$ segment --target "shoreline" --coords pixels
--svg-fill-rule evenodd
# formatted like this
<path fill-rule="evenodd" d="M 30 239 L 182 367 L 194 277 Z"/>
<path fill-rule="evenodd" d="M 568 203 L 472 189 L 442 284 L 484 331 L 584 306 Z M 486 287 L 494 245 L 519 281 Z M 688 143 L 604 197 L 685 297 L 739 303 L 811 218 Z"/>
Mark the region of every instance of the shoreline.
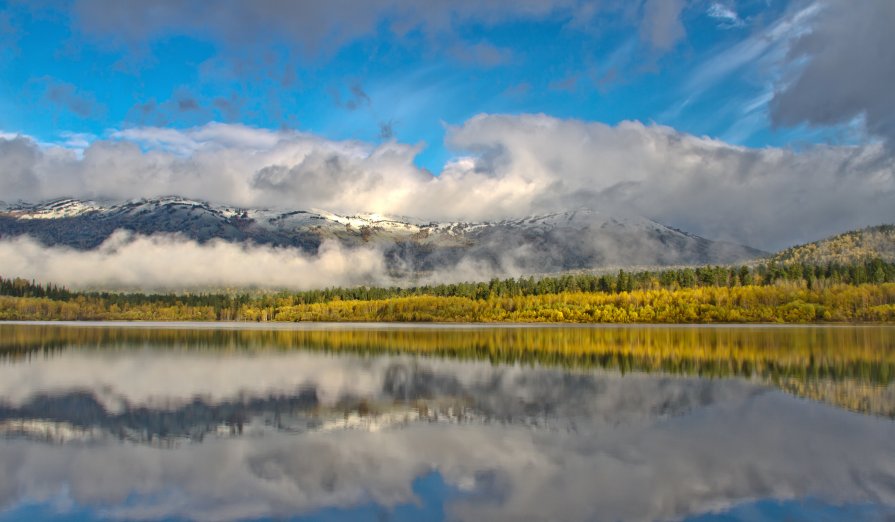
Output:
<path fill-rule="evenodd" d="M 401 330 L 449 330 L 535 328 L 568 329 L 594 329 L 675 328 L 686 329 L 697 328 L 752 329 L 820 328 L 875 328 L 882 327 L 895 328 L 895 322 L 847 322 L 789 323 L 748 322 L 738 323 L 585 323 L 563 322 L 436 322 L 364 321 L 348 322 L 302 321 L 295 322 L 279 321 L 256 322 L 252 321 L 141 321 L 119 320 L 84 321 L 58 320 L 38 320 L 30 321 L 0 320 L 0 326 L 48 326 L 90 328 L 114 328 L 178 329 L 261 330 L 382 330 L 388 329 Z"/>

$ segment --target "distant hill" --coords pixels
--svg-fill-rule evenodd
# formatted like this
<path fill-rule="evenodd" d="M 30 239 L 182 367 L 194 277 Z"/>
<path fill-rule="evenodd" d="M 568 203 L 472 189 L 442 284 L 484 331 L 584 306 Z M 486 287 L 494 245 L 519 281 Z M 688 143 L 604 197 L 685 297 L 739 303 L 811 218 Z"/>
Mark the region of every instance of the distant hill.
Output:
<path fill-rule="evenodd" d="M 889 262 L 895 262 L 895 225 L 880 225 L 857 230 L 851 231 L 818 241 L 789 248 L 778 253 L 773 257 L 773 261 L 780 263 L 803 263 L 824 265 L 830 263 L 849 264 L 879 258 Z"/>
<path fill-rule="evenodd" d="M 462 263 L 471 267 L 499 269 L 510 267 L 521 273 L 544 273 L 604 267 L 727 264 L 738 263 L 769 255 L 765 252 L 745 246 L 707 239 L 637 216 L 609 216 L 594 210 L 582 209 L 494 222 L 432 222 L 411 218 L 370 214 L 340 215 L 320 210 L 232 208 L 178 197 L 167 197 L 107 203 L 62 199 L 35 205 L 19 204 L 0 207 L 0 238 L 28 235 L 47 245 L 62 245 L 81 250 L 95 249 L 116 230 L 127 230 L 139 234 L 174 233 L 201 242 L 217 239 L 232 242 L 294 247 L 313 254 L 325 240 L 335 240 L 348 247 L 373 246 L 382 250 L 392 272 L 430 272 Z"/>

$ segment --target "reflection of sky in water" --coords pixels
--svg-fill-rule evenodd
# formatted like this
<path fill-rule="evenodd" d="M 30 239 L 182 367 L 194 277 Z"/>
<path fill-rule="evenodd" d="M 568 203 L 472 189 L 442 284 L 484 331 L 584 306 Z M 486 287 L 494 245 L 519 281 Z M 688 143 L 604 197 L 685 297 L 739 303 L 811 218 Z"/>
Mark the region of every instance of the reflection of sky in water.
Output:
<path fill-rule="evenodd" d="M 653 520 L 657 519 L 730 520 L 801 520 L 884 519 L 895 515 L 895 421 L 862 415 L 781 393 L 758 382 L 603 371 L 579 372 L 398 356 L 370 357 L 298 352 L 231 352 L 155 351 L 149 348 L 136 351 L 70 350 L 0 363 L 0 418 L 8 437 L 0 442 L 0 520 L 114 518 L 172 520 L 187 516 L 205 520 L 297 518 L 303 520 Z"/>
<path fill-rule="evenodd" d="M 453 499 L 466 494 L 445 483 L 438 473 L 433 472 L 414 479 L 412 489 L 416 498 L 414 502 L 394 506 L 387 508 L 370 502 L 351 507 L 334 507 L 321 509 L 314 513 L 289 517 L 258 517 L 257 520 L 270 521 L 285 519 L 306 522 L 362 521 L 366 520 L 395 522 L 424 520 L 434 522 L 445 520 L 445 503 Z M 57 503 L 25 504 L 0 514 L 0 521 L 40 520 L 58 520 L 87 521 L 105 518 L 107 514 L 101 511 L 73 505 L 68 499 L 57 499 Z M 161 517 L 153 520 L 175 521 L 185 519 L 174 517 Z"/>
<path fill-rule="evenodd" d="M 743 503 L 724 511 L 697 515 L 685 518 L 685 522 L 735 522 L 744 521 L 757 522 L 798 521 L 825 522 L 854 521 L 890 521 L 893 513 L 891 508 L 869 504 L 856 504 L 834 505 L 812 498 L 786 501 L 764 500 Z M 370 503 L 349 508 L 324 508 L 315 513 L 290 517 L 258 517 L 259 521 L 289 520 L 305 522 L 381 521 L 396 522 L 424 520 L 434 522 L 446 520 L 444 504 L 463 495 L 454 488 L 446 484 L 437 473 L 430 473 L 414 480 L 413 489 L 418 501 L 386 508 Z M 37 521 L 49 520 L 88 521 L 106 518 L 104 513 L 69 504 L 62 509 L 58 506 L 43 504 L 27 504 L 0 514 L 0 521 L 32 520 Z M 177 517 L 161 517 L 153 520 L 168 521 L 185 520 Z"/>

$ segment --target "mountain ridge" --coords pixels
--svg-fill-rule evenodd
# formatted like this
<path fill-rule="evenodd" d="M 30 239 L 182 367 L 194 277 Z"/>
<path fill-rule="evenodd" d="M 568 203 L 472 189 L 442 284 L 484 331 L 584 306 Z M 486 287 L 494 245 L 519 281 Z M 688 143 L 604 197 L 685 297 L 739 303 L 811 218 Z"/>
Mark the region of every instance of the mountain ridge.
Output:
<path fill-rule="evenodd" d="M 777 253 L 771 258 L 774 262 L 786 264 L 795 263 L 804 263 L 818 265 L 825 265 L 829 263 L 848 264 L 864 262 L 877 258 L 889 262 L 895 261 L 895 224 L 883 224 L 844 232 L 815 241 L 794 246 L 783 250 Z"/>
<path fill-rule="evenodd" d="M 383 249 L 390 268 L 397 271 L 426 272 L 464 262 L 506 270 L 544 272 L 617 266 L 729 264 L 765 257 L 767 253 L 750 247 L 711 240 L 640 217 L 609 216 L 595 210 L 583 208 L 495 221 L 473 222 L 462 221 L 442 222 L 369 213 L 345 215 L 317 209 L 297 210 L 240 208 L 175 196 L 135 200 L 118 203 L 62 198 L 36 204 L 20 203 L 0 207 L 0 237 L 29 235 L 46 245 L 88 250 L 98 247 L 118 229 L 142 235 L 176 234 L 201 243 L 216 239 L 282 247 L 294 247 L 313 255 L 325 241 L 335 241 L 349 248 L 373 247 Z"/>

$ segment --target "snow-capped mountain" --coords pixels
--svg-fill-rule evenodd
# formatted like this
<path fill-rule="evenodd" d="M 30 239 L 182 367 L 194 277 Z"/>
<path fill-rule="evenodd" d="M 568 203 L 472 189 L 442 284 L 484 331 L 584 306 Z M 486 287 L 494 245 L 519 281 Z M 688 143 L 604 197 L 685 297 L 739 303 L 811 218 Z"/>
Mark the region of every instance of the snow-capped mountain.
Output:
<path fill-rule="evenodd" d="M 428 222 L 418 219 L 370 214 L 341 215 L 321 210 L 296 210 L 290 211 L 219 206 L 179 197 L 133 200 L 122 203 L 62 199 L 38 204 L 16 204 L 0 207 L 0 237 L 29 235 L 48 245 L 62 245 L 82 250 L 95 249 L 116 230 L 123 229 L 138 234 L 176 233 L 200 243 L 214 239 L 278 246 L 296 247 L 313 254 L 325 240 L 335 240 L 349 247 L 372 246 L 383 249 L 393 269 L 401 271 L 431 271 L 463 261 L 475 264 L 532 273 L 614 266 L 630 266 L 737 263 L 766 254 L 750 247 L 705 239 L 640 217 L 612 217 L 593 210 L 584 209 L 492 222 Z"/>

